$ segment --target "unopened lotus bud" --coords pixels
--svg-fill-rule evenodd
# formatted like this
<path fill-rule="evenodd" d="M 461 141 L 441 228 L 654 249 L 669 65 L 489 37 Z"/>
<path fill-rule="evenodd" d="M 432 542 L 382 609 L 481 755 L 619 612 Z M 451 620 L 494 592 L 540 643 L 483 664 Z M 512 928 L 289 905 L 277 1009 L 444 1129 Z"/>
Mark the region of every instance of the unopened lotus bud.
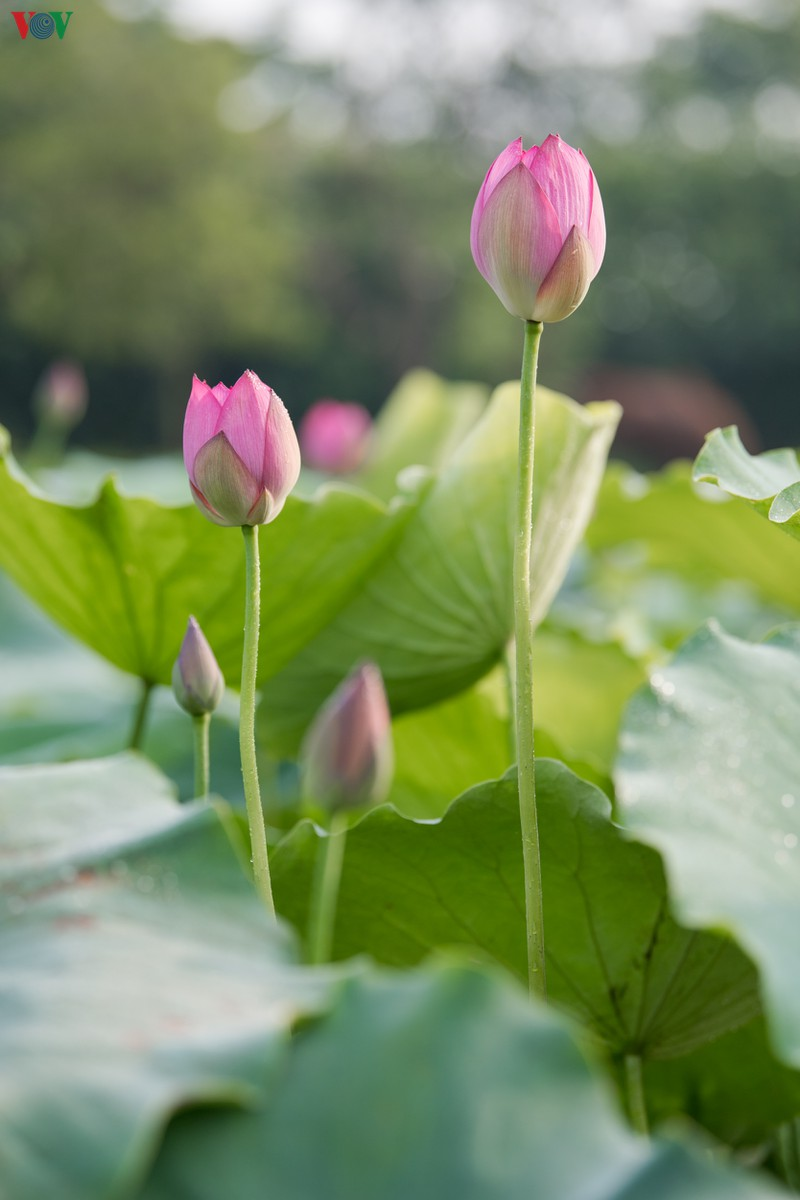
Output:
<path fill-rule="evenodd" d="M 191 615 L 179 654 L 173 668 L 172 677 L 173 691 L 179 705 L 194 717 L 211 713 L 218 707 L 224 692 L 224 678 L 213 652 L 196 619 Z"/>
<path fill-rule="evenodd" d="M 184 421 L 183 452 L 193 497 L 201 511 L 213 522 L 226 526 L 250 526 L 267 523 L 277 516 L 299 476 L 301 463 L 299 447 L 290 417 L 280 398 L 251 371 L 246 371 L 230 390 L 221 382 L 211 389 L 195 375 Z"/>
<path fill-rule="evenodd" d="M 393 766 L 390 715 L 382 677 L 375 663 L 363 663 L 348 676 L 321 708 L 310 729 L 303 746 L 303 784 L 305 797 L 331 810 L 359 807 L 380 802 L 389 790 Z"/>
<path fill-rule="evenodd" d="M 524 152 L 520 137 L 510 144 L 492 164 L 476 199 L 471 222 L 471 249 L 476 266 L 511 314 L 532 322 L 557 322 L 569 316 L 580 304 L 603 261 L 606 241 L 605 217 L 598 185 L 586 157 L 555 135 L 548 136 L 542 144 Z"/>
<path fill-rule="evenodd" d="M 335 474 L 345 474 L 356 470 L 362 463 L 367 451 L 372 422 L 369 412 L 362 405 L 327 399 L 323 399 L 312 405 L 306 413 L 301 424 L 300 436 L 302 455 L 305 463 L 310 467 Z"/>
<path fill-rule="evenodd" d="M 34 408 L 39 420 L 69 431 L 83 419 L 87 408 L 88 389 L 85 373 L 80 365 L 69 360 L 58 360 L 51 364 L 39 380 L 34 395 Z"/>

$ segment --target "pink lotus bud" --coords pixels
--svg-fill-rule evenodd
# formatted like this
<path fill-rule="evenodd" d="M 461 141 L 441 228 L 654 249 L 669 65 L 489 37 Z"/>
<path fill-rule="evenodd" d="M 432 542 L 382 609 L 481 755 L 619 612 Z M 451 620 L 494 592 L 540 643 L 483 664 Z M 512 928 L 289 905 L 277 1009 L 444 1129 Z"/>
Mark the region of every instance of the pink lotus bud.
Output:
<path fill-rule="evenodd" d="M 300 429 L 301 447 L 304 460 L 310 467 L 337 474 L 348 473 L 357 469 L 365 458 L 373 419 L 363 406 L 324 398 L 312 405 L 304 416 Z"/>
<path fill-rule="evenodd" d="M 183 435 L 184 460 L 195 502 L 209 519 L 223 526 L 266 524 L 278 515 L 300 472 L 300 451 L 290 417 L 280 398 L 251 371 L 246 371 L 230 389 L 220 382 L 213 389 L 195 376 L 186 412 Z"/>
<path fill-rule="evenodd" d="M 472 214 L 471 247 L 475 265 L 512 315 L 535 322 L 558 322 L 571 314 L 581 303 L 604 258 L 606 234 L 602 202 L 594 174 L 581 150 L 575 150 L 556 135 L 549 135 L 541 146 L 524 151 L 520 137 L 510 144 L 493 163 L 481 187 Z"/>
<path fill-rule="evenodd" d="M 305 796 L 330 810 L 363 806 L 383 799 L 390 785 L 393 763 L 389 710 L 381 674 L 375 664 L 368 662 L 359 666 L 343 682 L 320 709 L 305 739 L 303 754 Z"/>
<path fill-rule="evenodd" d="M 87 409 L 88 388 L 85 373 L 79 364 L 69 360 L 57 360 L 44 372 L 37 385 L 34 398 L 35 409 L 40 419 L 65 429 L 71 429 L 81 421 Z"/>
<path fill-rule="evenodd" d="M 196 619 L 191 615 L 179 654 L 173 668 L 172 684 L 175 697 L 179 705 L 193 716 L 211 713 L 218 707 L 224 692 L 224 678 L 213 652 Z"/>

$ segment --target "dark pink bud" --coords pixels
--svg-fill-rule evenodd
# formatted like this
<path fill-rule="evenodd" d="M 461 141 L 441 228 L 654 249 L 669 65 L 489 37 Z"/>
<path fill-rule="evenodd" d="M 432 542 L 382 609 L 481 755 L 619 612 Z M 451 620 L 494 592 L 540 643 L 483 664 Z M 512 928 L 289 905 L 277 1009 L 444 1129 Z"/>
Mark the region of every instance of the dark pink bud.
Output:
<path fill-rule="evenodd" d="M 366 453 L 372 425 L 371 416 L 363 406 L 324 398 L 312 405 L 303 418 L 300 434 L 302 455 L 305 463 L 316 469 L 336 474 L 342 474 L 354 471 L 361 465 Z"/>
<path fill-rule="evenodd" d="M 172 679 L 173 691 L 179 705 L 194 717 L 213 712 L 218 707 L 224 692 L 224 678 L 213 652 L 196 619 L 191 615 L 178 658 L 173 666 Z"/>
<path fill-rule="evenodd" d="M 195 501 L 207 517 L 216 523 L 227 526 L 255 525 L 269 522 L 279 513 L 300 472 L 300 451 L 291 420 L 280 398 L 251 371 L 246 371 L 230 390 L 222 382 L 211 389 L 195 375 L 185 417 L 183 437 L 184 459 Z"/>
<path fill-rule="evenodd" d="M 511 314 L 536 322 L 556 322 L 570 315 L 580 304 L 603 261 L 606 239 L 604 211 L 596 180 L 585 156 L 552 134 L 541 145 L 524 152 L 521 138 L 510 144 L 493 163 L 476 198 L 471 225 L 471 249 L 476 266 Z"/>
<path fill-rule="evenodd" d="M 329 810 L 362 806 L 378 802 L 384 798 L 390 785 L 393 763 L 389 709 L 381 674 L 374 663 L 364 663 L 348 676 L 321 708 L 306 737 L 303 749 L 304 791 L 306 797 Z"/>

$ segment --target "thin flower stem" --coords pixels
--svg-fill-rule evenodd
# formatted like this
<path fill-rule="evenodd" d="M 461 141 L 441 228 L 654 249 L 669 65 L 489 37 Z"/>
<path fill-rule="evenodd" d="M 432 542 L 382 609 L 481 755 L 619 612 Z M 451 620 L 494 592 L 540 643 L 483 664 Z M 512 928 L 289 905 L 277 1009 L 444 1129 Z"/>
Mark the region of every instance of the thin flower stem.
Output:
<path fill-rule="evenodd" d="M 531 586 L 532 496 L 534 464 L 535 390 L 541 323 L 526 321 L 521 379 L 518 466 L 517 513 L 513 575 L 515 642 L 515 733 L 519 802 L 524 868 L 529 994 L 539 998 L 546 998 L 546 977 L 540 847 L 535 788 L 532 649 Z"/>
<path fill-rule="evenodd" d="M 648 1136 L 649 1128 L 643 1084 L 643 1065 L 642 1058 L 635 1054 L 626 1054 L 624 1059 L 627 1094 L 630 1119 L 633 1126 L 641 1135 Z"/>
<path fill-rule="evenodd" d="M 150 700 L 154 684 L 146 679 L 141 679 L 141 693 L 136 710 L 128 745 L 129 749 L 140 749 L 147 719 Z"/>
<path fill-rule="evenodd" d="M 799 1155 L 798 1120 L 794 1119 L 779 1126 L 776 1132 L 776 1159 L 783 1178 L 789 1188 L 798 1194 L 800 1187 L 800 1160 Z"/>
<path fill-rule="evenodd" d="M 210 771 L 209 736 L 211 713 L 203 713 L 192 718 L 194 730 L 194 797 L 206 796 L 210 789 Z"/>
<path fill-rule="evenodd" d="M 255 703 L 260 621 L 260 564 L 258 534 L 258 526 L 243 526 L 246 555 L 246 594 L 244 644 L 241 683 L 239 736 L 241 763 L 251 845 L 251 857 L 256 884 L 271 913 L 275 915 L 269 864 L 265 824 L 260 792 L 255 743 Z"/>
<path fill-rule="evenodd" d="M 337 905 L 345 846 L 347 819 L 345 812 L 339 811 L 333 814 L 325 838 L 321 839 L 316 862 L 309 930 L 309 961 L 313 964 L 328 962 L 331 957 Z"/>

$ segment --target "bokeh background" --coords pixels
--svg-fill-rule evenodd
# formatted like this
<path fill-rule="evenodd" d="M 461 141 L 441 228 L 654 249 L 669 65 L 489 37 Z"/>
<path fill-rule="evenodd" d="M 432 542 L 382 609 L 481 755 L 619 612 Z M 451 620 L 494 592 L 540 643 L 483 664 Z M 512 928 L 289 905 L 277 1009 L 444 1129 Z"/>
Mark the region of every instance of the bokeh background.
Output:
<path fill-rule="evenodd" d="M 0 415 L 22 450 L 33 432 L 32 396 L 47 364 L 66 357 L 83 365 L 91 402 L 72 442 L 116 454 L 177 449 L 192 374 L 229 383 L 248 365 L 276 388 L 297 420 L 318 396 L 360 401 L 375 412 L 407 368 L 424 365 L 452 378 L 500 382 L 518 371 L 521 332 L 476 272 L 469 255 L 469 214 L 483 174 L 503 145 L 520 133 L 528 145 L 553 131 L 584 149 L 599 178 L 609 226 L 606 262 L 577 316 L 548 331 L 541 347 L 542 380 L 581 399 L 617 398 L 627 409 L 617 445 L 621 455 L 648 466 L 697 451 L 706 429 L 736 420 L 751 451 L 798 441 L 798 4 L 791 0 L 659 0 L 571 0 L 253 0 L 236 3 L 77 0 L 64 39 L 21 40 L 8 11 L 0 16 Z"/>

